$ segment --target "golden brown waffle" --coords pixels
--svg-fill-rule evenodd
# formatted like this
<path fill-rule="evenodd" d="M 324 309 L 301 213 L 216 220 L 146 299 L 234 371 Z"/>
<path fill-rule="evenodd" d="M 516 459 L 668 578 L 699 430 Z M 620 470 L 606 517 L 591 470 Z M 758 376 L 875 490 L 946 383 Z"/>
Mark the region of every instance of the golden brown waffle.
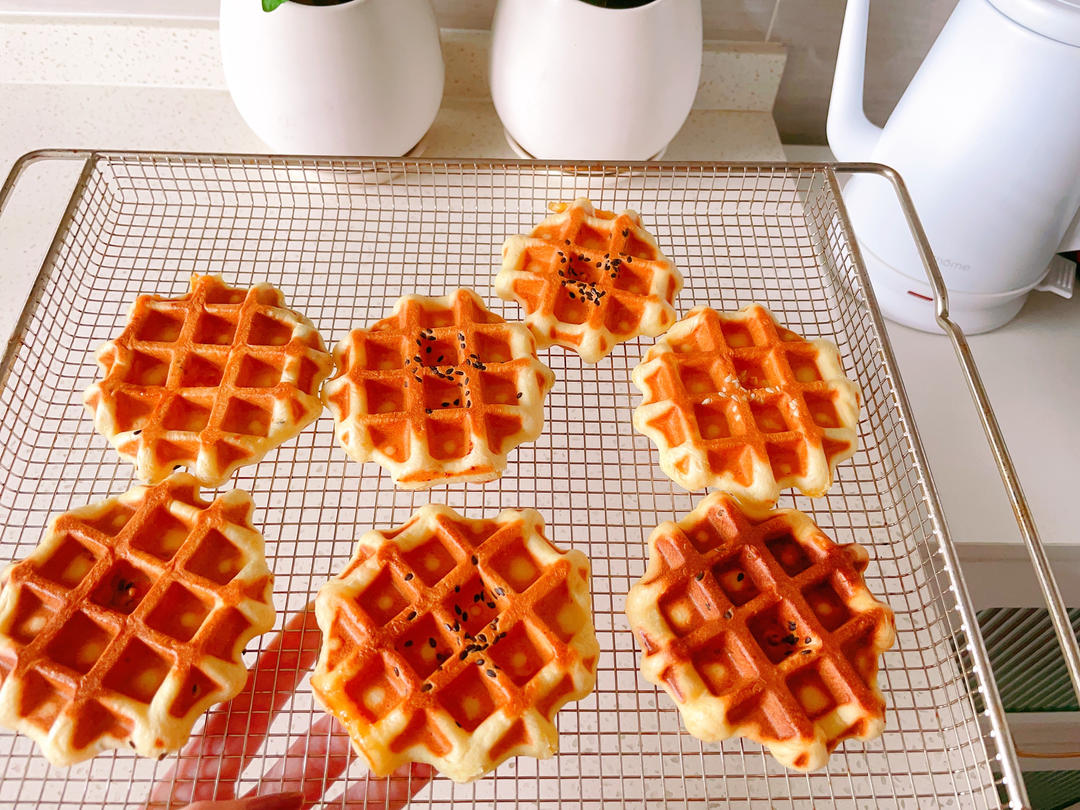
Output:
<path fill-rule="evenodd" d="M 633 413 L 633 425 L 658 445 L 662 470 L 678 484 L 690 490 L 713 486 L 749 502 L 774 503 L 782 489 L 793 485 L 810 497 L 822 496 L 831 485 L 836 465 L 856 451 L 859 402 L 858 387 L 845 377 L 835 345 L 825 340 L 807 341 L 779 324 L 765 307 L 753 303 L 733 313 L 719 313 L 709 308 L 695 308 L 659 339 L 632 373 L 632 379 L 645 397 Z"/>
<path fill-rule="evenodd" d="M 463 288 L 439 299 L 406 294 L 396 302 L 392 315 L 367 328 L 355 329 L 335 346 L 336 375 L 324 385 L 323 397 L 334 416 L 338 438 L 349 456 L 360 462 L 374 460 L 388 470 L 397 484 L 408 490 L 452 482 L 476 482 L 497 479 L 505 468 L 510 449 L 539 437 L 543 424 L 543 400 L 555 381 L 552 371 L 537 359 L 535 343 L 525 326 L 508 323 L 488 310 L 475 292 Z"/>
<path fill-rule="evenodd" d="M 559 552 L 544 535 L 542 518 L 534 510 L 504 511 L 494 520 L 467 520 L 446 506 L 430 505 L 420 508 L 406 524 L 388 532 L 370 531 L 360 539 L 355 557 L 341 574 L 324 585 L 316 600 L 316 615 L 325 639 L 311 682 L 317 698 L 341 721 L 375 773 L 383 776 L 407 761 L 425 761 L 458 782 L 473 780 L 513 755 L 551 756 L 559 745 L 553 715 L 568 701 L 583 699 L 593 690 L 599 648 L 593 627 L 588 586 L 589 562 L 579 551 Z"/>
<path fill-rule="evenodd" d="M 243 686 L 248 675 L 240 656 L 247 642 L 273 625 L 272 578 L 264 558 L 263 539 L 250 523 L 252 503 L 247 493 L 236 489 L 208 503 L 199 498 L 198 481 L 182 472 L 154 486 L 136 486 L 121 496 L 55 516 L 41 542 L 27 558 L 8 567 L 0 577 L 0 724 L 33 737 L 52 764 L 70 766 L 105 749 L 129 746 L 143 756 L 162 756 L 183 746 L 199 716 L 213 704 L 233 698 Z"/>
<path fill-rule="evenodd" d="M 872 597 L 862 578 L 869 556 L 859 544 L 835 545 L 804 513 L 740 506 L 728 495 L 714 492 L 679 523 L 662 523 L 649 538 L 650 558 L 646 573 L 628 594 L 626 608 L 631 628 L 643 646 L 642 675 L 650 682 L 663 687 L 677 704 L 689 733 L 708 743 L 740 735 L 763 743 L 783 765 L 806 771 L 824 766 L 831 751 L 846 738 L 872 739 L 883 731 L 885 702 L 877 683 L 878 656 L 895 642 L 893 611 Z"/>
<path fill-rule="evenodd" d="M 156 484 L 178 467 L 187 466 L 204 486 L 221 486 L 238 467 L 259 461 L 269 450 L 295 435 L 322 413 L 319 386 L 332 369 L 332 361 L 310 321 L 285 307 L 282 294 L 267 283 L 244 289 L 228 287 L 218 276 L 191 276 L 191 293 L 176 299 L 140 295 L 131 308 L 129 323 L 120 336 L 100 348 L 96 356 L 104 378 L 87 388 L 83 401 L 94 416 L 96 429 L 125 457 L 133 461 L 139 479 Z"/>
<path fill-rule="evenodd" d="M 578 199 L 571 203 L 552 204 L 553 213 L 528 235 L 510 236 L 502 247 L 502 267 L 495 280 L 496 293 L 505 300 L 515 300 L 526 310 L 525 322 L 541 347 L 558 344 L 577 351 L 585 362 L 597 363 L 619 343 L 641 335 L 657 336 L 675 322 L 676 314 L 672 305 L 684 282 L 679 272 L 661 252 L 653 237 L 642 227 L 639 213 L 629 210 L 618 213 L 594 209 L 588 199 Z"/>

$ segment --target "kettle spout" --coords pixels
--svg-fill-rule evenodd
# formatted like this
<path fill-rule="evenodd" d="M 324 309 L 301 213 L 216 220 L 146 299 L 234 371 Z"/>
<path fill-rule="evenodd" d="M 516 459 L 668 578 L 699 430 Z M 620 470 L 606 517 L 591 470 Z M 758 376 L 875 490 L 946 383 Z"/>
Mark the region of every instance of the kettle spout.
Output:
<path fill-rule="evenodd" d="M 882 132 L 881 128 L 873 124 L 865 115 L 863 103 L 869 0 L 848 0 L 840 40 L 827 120 L 827 138 L 834 154 L 840 161 L 869 161 Z"/>

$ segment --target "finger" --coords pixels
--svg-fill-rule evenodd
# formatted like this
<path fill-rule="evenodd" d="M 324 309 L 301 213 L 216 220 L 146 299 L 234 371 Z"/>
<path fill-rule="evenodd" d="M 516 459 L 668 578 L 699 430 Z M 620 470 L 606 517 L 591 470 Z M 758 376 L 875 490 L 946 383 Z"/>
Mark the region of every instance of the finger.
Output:
<path fill-rule="evenodd" d="M 354 756 L 349 737 L 332 716 L 324 714 L 312 726 L 309 731 L 291 745 L 287 751 L 262 778 L 258 789 L 273 787 L 274 789 L 296 791 L 303 795 L 306 805 L 315 804 L 348 766 Z"/>
<path fill-rule="evenodd" d="M 322 638 L 310 603 L 304 610 L 294 615 L 260 655 L 249 674 L 244 689 L 221 711 L 210 715 L 200 735 L 189 742 L 182 751 L 177 762 L 151 790 L 151 802 L 181 803 L 205 799 L 232 799 L 235 794 L 235 781 L 264 740 L 271 722 L 291 695 L 317 656 Z"/>
<path fill-rule="evenodd" d="M 370 775 L 348 786 L 344 793 L 343 807 L 358 810 L 365 808 L 375 807 L 381 810 L 397 810 L 403 807 L 424 787 L 431 782 L 435 774 L 435 769 L 428 764 L 414 762 L 397 769 L 389 777 L 381 778 Z"/>
<path fill-rule="evenodd" d="M 184 810 L 300 810 L 304 798 L 298 793 L 279 793 L 247 798 L 221 801 L 198 801 L 187 806 Z"/>

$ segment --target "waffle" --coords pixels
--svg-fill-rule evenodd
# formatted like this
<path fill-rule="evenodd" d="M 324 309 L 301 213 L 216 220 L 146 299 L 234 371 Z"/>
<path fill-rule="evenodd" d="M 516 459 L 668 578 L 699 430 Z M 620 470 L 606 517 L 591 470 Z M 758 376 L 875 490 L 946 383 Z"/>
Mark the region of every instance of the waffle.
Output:
<path fill-rule="evenodd" d="M 84 403 L 94 416 L 96 428 L 122 456 L 134 462 L 138 479 L 156 484 L 180 467 L 188 466 L 203 486 L 220 487 L 238 467 L 257 462 L 269 450 L 295 435 L 322 413 L 318 387 L 329 374 L 333 363 L 309 320 L 283 306 L 283 295 L 267 283 L 246 290 L 229 287 L 217 276 L 191 276 L 191 292 L 177 300 L 142 294 L 133 304 L 125 331 L 99 349 L 96 357 L 104 377 L 85 390 Z"/>
<path fill-rule="evenodd" d="M 180 472 L 155 486 L 137 486 L 118 497 L 67 512 L 52 519 L 42 541 L 27 558 L 8 567 L 0 577 L 0 724 L 31 736 L 51 763 L 65 766 L 90 758 L 102 750 L 128 746 L 143 756 L 162 756 L 183 746 L 199 716 L 213 704 L 230 699 L 244 686 L 247 674 L 240 657 L 246 642 L 273 626 L 272 579 L 263 555 L 263 537 L 250 525 L 251 498 L 238 489 L 207 503 L 200 498 L 197 480 Z"/>
<path fill-rule="evenodd" d="M 662 253 L 651 235 L 643 229 L 638 212 L 627 210 L 619 214 L 595 209 L 587 199 L 578 199 L 571 203 L 552 204 L 553 213 L 528 235 L 510 236 L 502 247 L 502 267 L 495 280 L 496 293 L 505 300 L 515 300 L 526 310 L 525 322 L 541 347 L 557 344 L 577 351 L 585 362 L 597 363 L 619 343 L 641 335 L 658 336 L 677 319 L 672 304 L 683 283 L 680 273 Z"/>
<path fill-rule="evenodd" d="M 649 538 L 650 558 L 645 575 L 629 592 L 625 606 L 631 628 L 643 647 L 642 673 L 647 681 L 663 687 L 677 704 L 689 733 L 708 743 L 740 735 L 764 744 L 778 761 L 790 768 L 809 770 L 824 766 L 831 751 L 846 738 L 872 739 L 884 730 L 884 699 L 877 682 L 878 656 L 895 642 L 893 611 L 872 597 L 862 578 L 869 556 L 859 544 L 835 545 L 803 512 L 742 506 L 725 493 L 712 493 L 682 521 L 660 525 Z"/>
<path fill-rule="evenodd" d="M 708 308 L 695 308 L 657 341 L 631 375 L 644 397 L 632 416 L 635 428 L 659 445 L 661 469 L 677 483 L 690 491 L 713 486 L 749 502 L 774 503 L 782 489 L 793 485 L 810 497 L 822 496 L 831 485 L 836 465 L 856 451 L 859 396 L 857 385 L 844 377 L 836 346 L 827 340 L 808 341 L 777 324 L 770 311 L 756 303 L 732 313 L 720 313 Z"/>
<path fill-rule="evenodd" d="M 335 417 L 337 437 L 350 457 L 361 462 L 372 460 L 385 467 L 401 488 L 416 489 L 452 482 L 480 482 L 499 478 L 507 463 L 507 453 L 519 444 L 538 438 L 543 426 L 543 400 L 555 381 L 551 370 L 537 359 L 534 340 L 524 325 L 507 323 L 489 311 L 473 290 L 459 289 L 439 299 L 406 294 L 396 302 L 392 315 L 365 329 L 355 329 L 335 346 L 336 374 L 324 385 L 323 398 Z"/>
<path fill-rule="evenodd" d="M 355 557 L 341 574 L 324 585 L 316 600 L 316 616 L 325 638 L 311 682 L 316 696 L 346 727 L 356 748 L 380 776 L 409 761 L 427 762 L 458 782 L 473 780 L 513 755 L 548 757 L 557 751 L 558 735 L 552 719 L 563 703 L 584 698 L 593 690 L 599 648 L 592 625 L 587 560 L 579 551 L 560 552 L 544 537 L 542 517 L 533 510 L 505 510 L 494 520 L 467 520 L 446 506 L 426 505 L 404 525 L 388 532 L 370 531 L 360 539 Z"/>

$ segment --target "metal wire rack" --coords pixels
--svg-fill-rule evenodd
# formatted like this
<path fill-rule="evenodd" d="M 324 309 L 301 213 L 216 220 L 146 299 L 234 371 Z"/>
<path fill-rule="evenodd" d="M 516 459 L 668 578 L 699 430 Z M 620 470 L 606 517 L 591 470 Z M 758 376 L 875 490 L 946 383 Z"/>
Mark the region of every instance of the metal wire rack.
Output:
<path fill-rule="evenodd" d="M 342 567 L 362 531 L 399 524 L 424 502 L 440 500 L 470 515 L 492 515 L 502 507 L 536 507 L 545 517 L 554 541 L 583 550 L 591 558 L 594 619 L 602 650 L 596 692 L 559 712 L 560 753 L 550 760 L 515 759 L 467 787 L 437 777 L 417 790 L 409 806 L 636 806 L 709 807 L 722 800 L 734 807 L 989 807 L 1022 802 L 1023 788 L 1007 766 L 1012 756 L 997 702 L 976 700 L 976 692 L 996 694 L 967 654 L 982 643 L 963 629 L 976 627 L 954 567 L 887 345 L 847 228 L 835 176 L 827 166 L 624 165 L 583 168 L 527 163 L 344 160 L 237 156 L 96 153 L 85 157 L 83 171 L 4 364 L 0 402 L 0 560 L 19 559 L 36 545 L 49 515 L 127 490 L 133 472 L 94 431 L 80 395 L 95 377 L 94 349 L 123 327 L 130 302 L 140 293 L 184 294 L 191 272 L 219 272 L 233 285 L 269 281 L 316 324 L 327 343 L 383 316 L 403 293 L 439 294 L 462 285 L 474 288 L 494 310 L 515 321 L 520 310 L 495 298 L 492 283 L 504 237 L 531 229 L 551 201 L 585 196 L 607 209 L 635 208 L 687 280 L 676 307 L 734 308 L 759 300 L 800 335 L 834 340 L 845 369 L 860 385 L 864 401 L 859 452 L 838 469 L 838 479 L 825 498 L 783 497 L 781 505 L 802 509 L 839 543 L 857 541 L 869 549 L 868 587 L 896 611 L 897 643 L 881 662 L 888 728 L 878 741 L 842 745 L 822 772 L 787 772 L 754 743 L 738 740 L 706 746 L 684 732 L 672 701 L 639 677 L 637 649 L 623 612 L 625 594 L 646 568 L 646 537 L 658 523 L 687 513 L 702 495 L 681 491 L 661 472 L 651 443 L 631 427 L 630 413 L 639 400 L 629 375 L 651 340 L 625 343 L 595 367 L 556 347 L 542 356 L 559 380 L 547 401 L 545 433 L 512 453 L 506 475 L 491 484 L 450 486 L 420 493 L 397 490 L 379 467 L 351 462 L 336 444 L 329 415 L 232 481 L 252 493 L 275 581 L 278 627 L 303 609 L 323 581 Z M 321 717 L 303 677 L 250 762 L 223 767 L 228 754 L 189 750 L 157 763 L 116 751 L 66 770 L 50 768 L 27 738 L 0 731 L 0 806 L 143 807 L 154 784 L 185 764 L 238 775 L 224 790 L 267 792 L 287 786 L 273 764 L 288 752 L 329 777 L 336 768 L 325 753 L 333 728 L 325 722 L 303 736 Z M 394 806 L 355 760 L 327 791 L 326 807 Z M 270 642 L 270 633 L 244 653 L 250 665 Z M 225 716 L 231 708 L 218 705 L 194 731 Z"/>

